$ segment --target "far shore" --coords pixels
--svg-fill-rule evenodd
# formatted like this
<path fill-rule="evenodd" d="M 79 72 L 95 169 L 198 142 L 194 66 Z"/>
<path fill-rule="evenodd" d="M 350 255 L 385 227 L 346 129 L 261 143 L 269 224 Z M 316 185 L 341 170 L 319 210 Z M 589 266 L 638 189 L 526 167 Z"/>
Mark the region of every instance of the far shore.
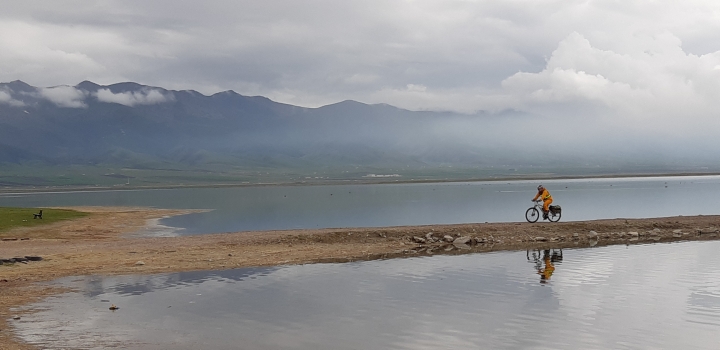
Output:
<path fill-rule="evenodd" d="M 60 291 L 38 283 L 68 276 L 91 275 L 148 274 L 201 270 L 216 270 L 249 267 L 413 257 L 443 254 L 462 254 L 506 250 L 520 250 L 562 248 L 578 248 L 607 245 L 704 240 L 716 240 L 720 231 L 720 216 L 686 216 L 639 219 L 620 219 L 551 223 L 480 223 L 445 225 L 406 226 L 378 228 L 351 228 L 246 232 L 170 237 L 145 237 L 134 234 L 145 229 L 150 220 L 189 213 L 193 211 L 119 207 L 77 207 L 72 209 L 89 213 L 87 217 L 31 228 L 20 228 L 0 233 L 0 259 L 20 256 L 41 256 L 44 260 L 0 266 L 0 349 L 35 349 L 16 338 L 10 329 L 13 316 L 20 313 L 14 308 L 36 302 Z"/>
<path fill-rule="evenodd" d="M 585 175 L 555 175 L 551 173 L 545 174 L 523 174 L 515 176 L 504 176 L 458 179 L 411 179 L 395 178 L 391 180 L 383 178 L 379 179 L 331 179 L 307 181 L 269 182 L 253 182 L 213 183 L 171 184 L 146 186 L 138 185 L 92 186 L 22 186 L 0 187 L 0 193 L 14 194 L 19 193 L 66 192 L 99 191 L 108 191 L 166 189 L 193 188 L 222 188 L 245 187 L 282 186 L 315 186 L 338 185 L 362 185 L 385 184 L 411 184 L 444 183 L 485 182 L 526 181 L 561 180 L 638 178 L 679 177 L 708 176 L 719 176 L 720 172 L 680 172 L 676 173 L 647 173 L 607 174 Z"/>

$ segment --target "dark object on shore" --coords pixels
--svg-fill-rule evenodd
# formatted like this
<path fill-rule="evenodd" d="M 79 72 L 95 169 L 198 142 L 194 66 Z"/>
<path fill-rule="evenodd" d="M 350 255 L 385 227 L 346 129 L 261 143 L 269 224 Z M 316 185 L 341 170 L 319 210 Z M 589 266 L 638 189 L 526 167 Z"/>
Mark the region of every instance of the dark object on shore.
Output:
<path fill-rule="evenodd" d="M 20 262 L 21 263 L 26 263 L 30 261 L 42 261 L 43 259 L 42 257 L 38 256 L 27 256 L 23 257 L 16 257 L 7 259 L 5 258 L 0 258 L 0 265 L 7 264 L 11 264 Z"/>
<path fill-rule="evenodd" d="M 112 304 L 110 308 L 109 306 L 109 310 L 110 310 L 114 311 L 119 309 L 119 307 L 118 307 L 113 304 Z"/>
<path fill-rule="evenodd" d="M 40 209 L 38 213 L 34 213 L 33 216 L 34 216 L 33 219 L 42 219 L 43 211 L 41 210 Z"/>

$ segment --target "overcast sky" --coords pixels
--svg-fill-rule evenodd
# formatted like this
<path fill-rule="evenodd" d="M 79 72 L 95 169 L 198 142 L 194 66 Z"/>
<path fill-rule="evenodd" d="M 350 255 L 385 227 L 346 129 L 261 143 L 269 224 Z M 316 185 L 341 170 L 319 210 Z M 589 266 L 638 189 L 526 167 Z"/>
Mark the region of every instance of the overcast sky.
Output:
<path fill-rule="evenodd" d="M 394 0 L 337 1 L 333 0 L 177 1 L 54 1 L 4 0 L 0 18 L 0 82 L 19 79 L 35 86 L 74 85 L 86 79 L 102 84 L 130 81 L 173 89 L 193 89 L 208 94 L 231 89 L 246 95 L 263 95 L 280 102 L 313 107 L 349 99 L 370 103 L 386 103 L 413 110 L 496 111 L 510 109 L 549 115 L 592 115 L 613 122 L 624 120 L 672 125 L 689 119 L 698 127 L 720 111 L 720 1 L 626 0 L 606 1 L 538 0 L 516 1 Z"/>

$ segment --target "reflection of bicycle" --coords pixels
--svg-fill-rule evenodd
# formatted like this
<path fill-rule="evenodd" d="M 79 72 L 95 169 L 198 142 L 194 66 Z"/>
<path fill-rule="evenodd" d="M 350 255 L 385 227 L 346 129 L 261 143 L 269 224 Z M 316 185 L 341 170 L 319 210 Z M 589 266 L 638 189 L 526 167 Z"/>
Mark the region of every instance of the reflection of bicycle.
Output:
<path fill-rule="evenodd" d="M 541 200 L 534 201 L 535 205 L 527 210 L 525 216 L 527 221 L 533 223 L 538 221 L 542 212 L 543 201 Z M 549 205 L 548 219 L 552 222 L 556 222 L 560 220 L 561 216 L 561 207 L 558 205 Z"/>
<path fill-rule="evenodd" d="M 534 262 L 537 266 L 544 258 L 549 257 L 553 263 L 557 262 L 561 262 L 563 259 L 563 252 L 562 248 L 554 249 L 537 249 L 527 250 L 526 253 L 527 260 L 530 262 Z"/>

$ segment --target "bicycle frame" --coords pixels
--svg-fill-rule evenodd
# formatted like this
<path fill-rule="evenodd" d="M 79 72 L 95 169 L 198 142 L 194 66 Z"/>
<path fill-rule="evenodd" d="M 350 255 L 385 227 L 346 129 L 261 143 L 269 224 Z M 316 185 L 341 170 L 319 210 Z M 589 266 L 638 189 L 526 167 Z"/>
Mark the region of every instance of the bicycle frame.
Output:
<path fill-rule="evenodd" d="M 540 213 L 543 213 L 543 200 L 534 200 L 534 206 L 530 208 L 526 211 L 526 221 L 533 223 L 538 221 Z M 548 220 L 552 222 L 556 222 L 560 220 L 561 212 L 555 212 L 552 210 L 548 210 Z"/>

